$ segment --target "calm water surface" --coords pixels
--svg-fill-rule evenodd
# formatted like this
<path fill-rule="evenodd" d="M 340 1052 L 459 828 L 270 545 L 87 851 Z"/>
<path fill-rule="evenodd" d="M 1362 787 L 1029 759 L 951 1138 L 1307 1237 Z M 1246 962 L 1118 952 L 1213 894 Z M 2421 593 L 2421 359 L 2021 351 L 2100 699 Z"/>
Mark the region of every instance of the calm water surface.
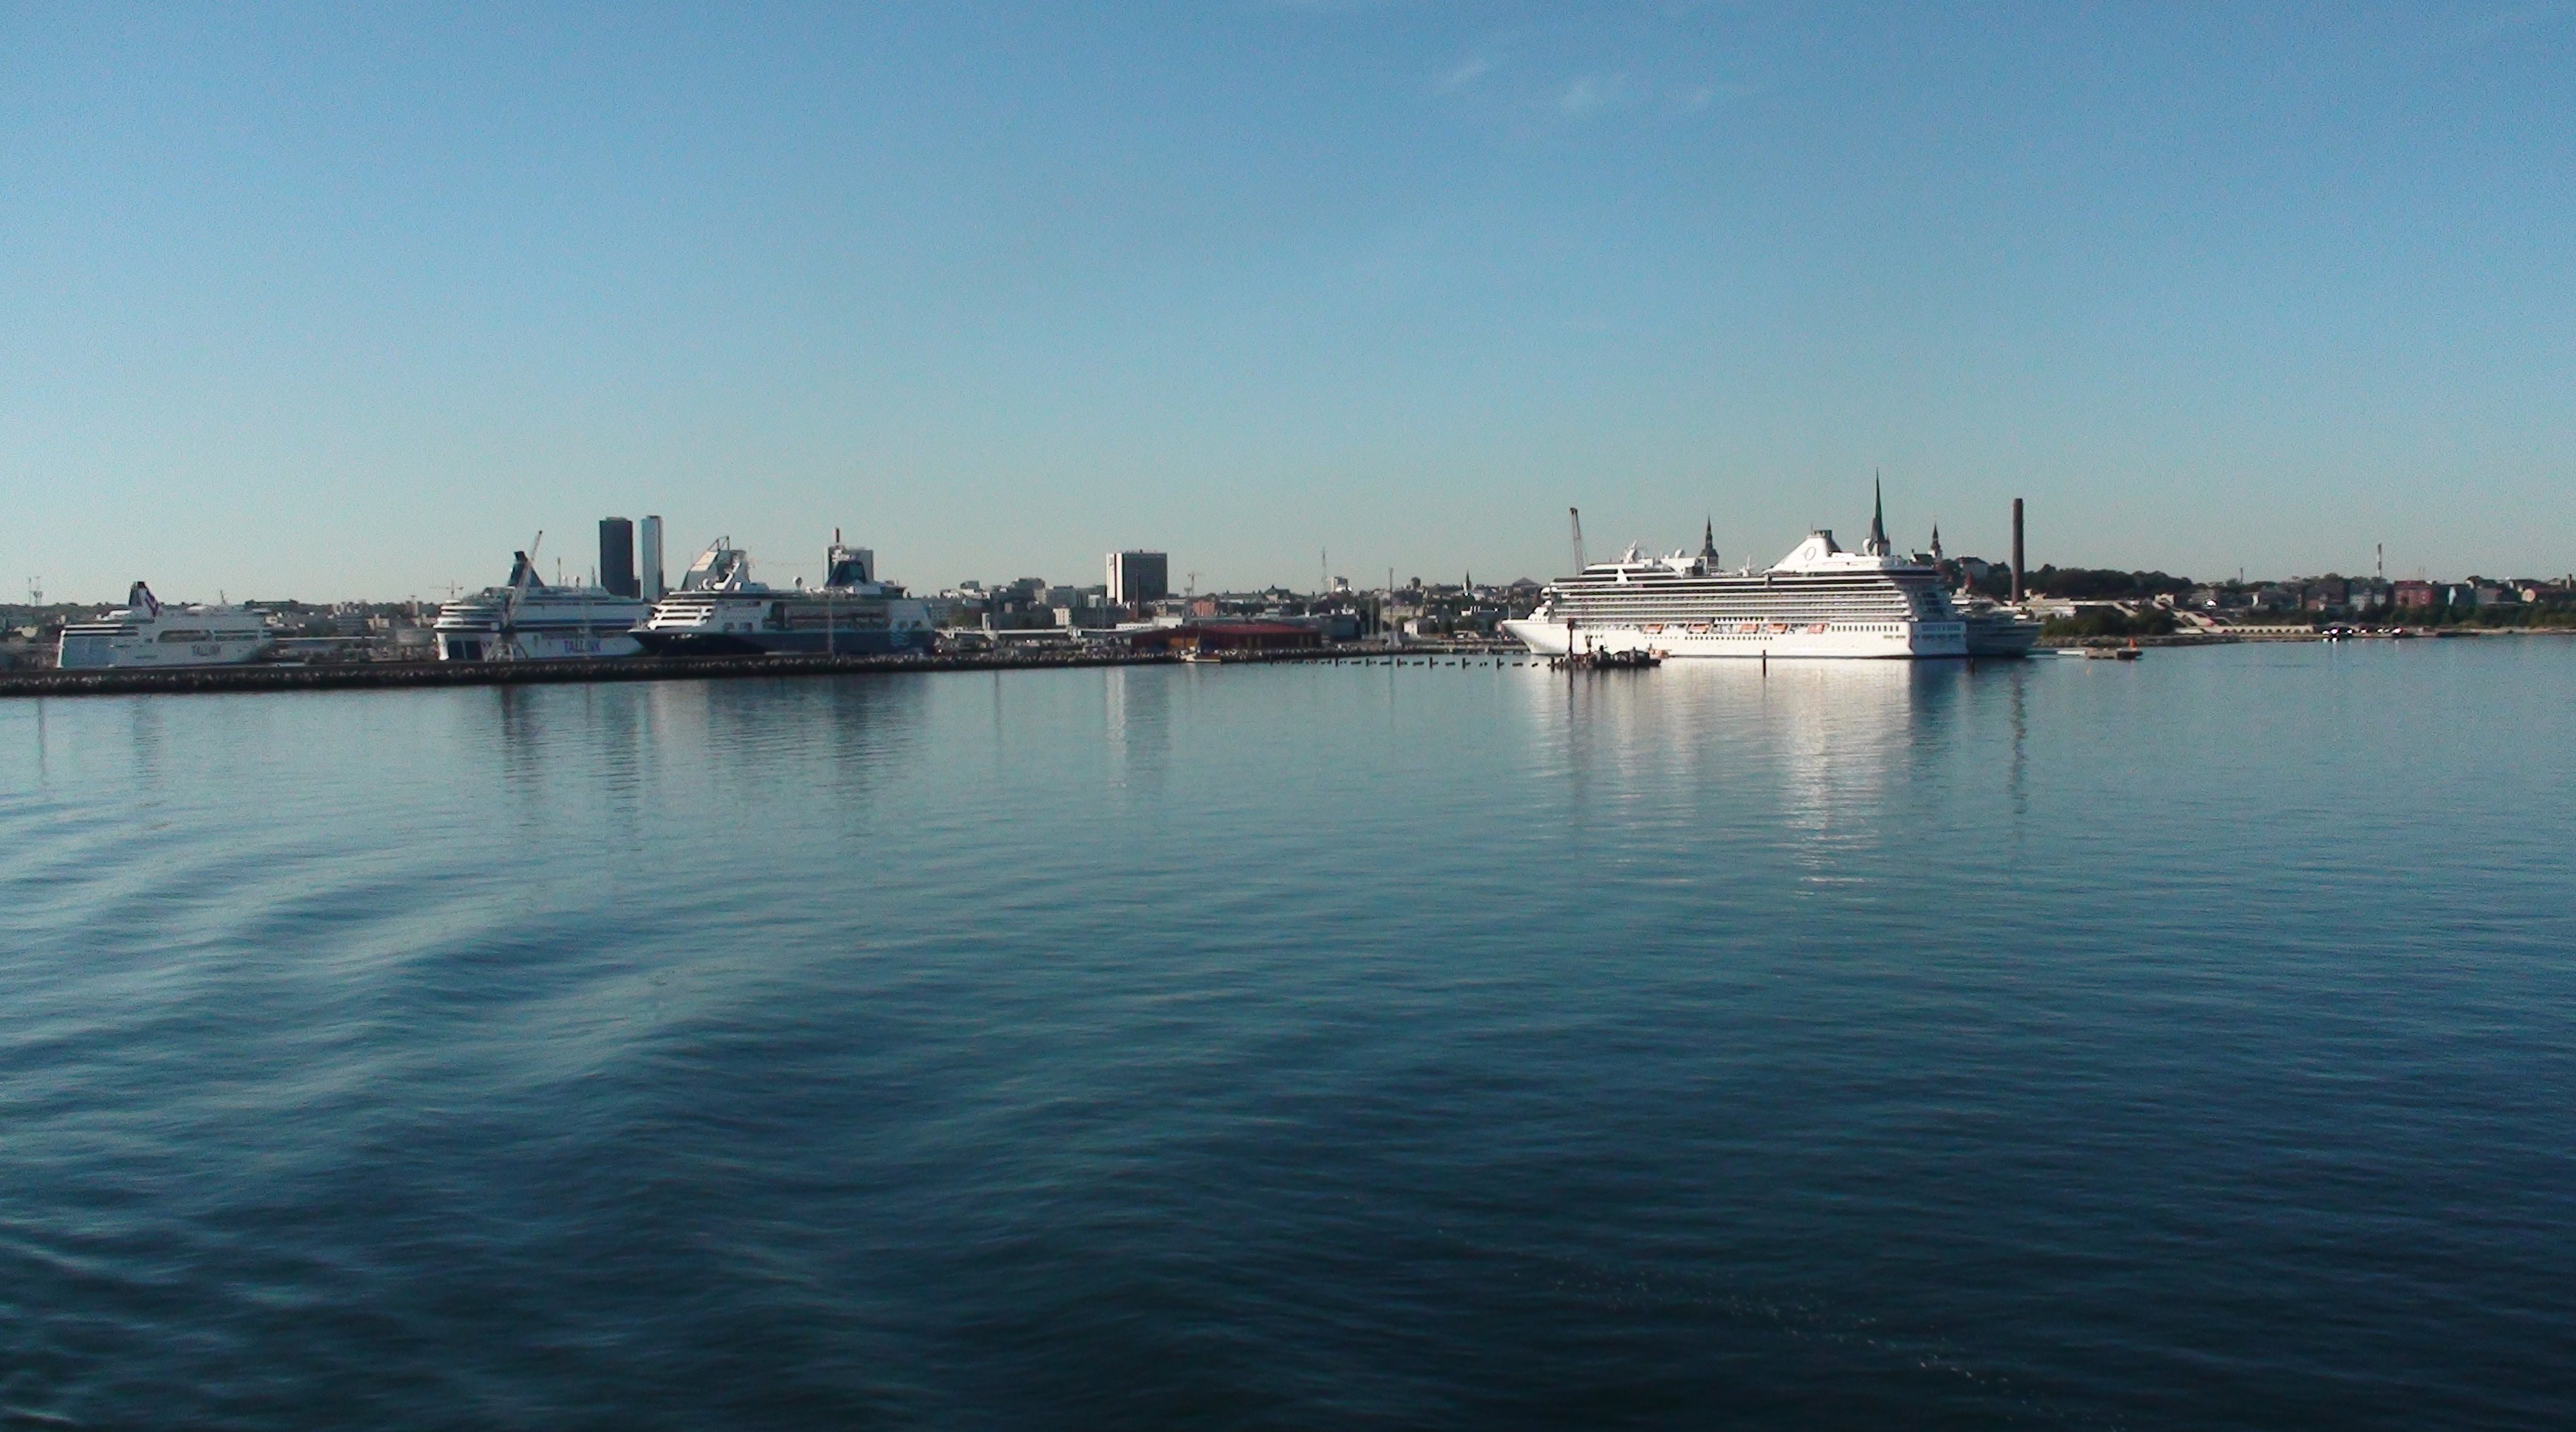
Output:
<path fill-rule="evenodd" d="M 2576 645 L 2536 639 L 2157 653 L 2131 664 L 1699 667 L 1573 681 L 1517 668 L 1132 669 L 800 681 L 0 702 L 0 1419 L 87 1427 L 1510 1426 L 2567 1427 L 2576 1402 Z"/>

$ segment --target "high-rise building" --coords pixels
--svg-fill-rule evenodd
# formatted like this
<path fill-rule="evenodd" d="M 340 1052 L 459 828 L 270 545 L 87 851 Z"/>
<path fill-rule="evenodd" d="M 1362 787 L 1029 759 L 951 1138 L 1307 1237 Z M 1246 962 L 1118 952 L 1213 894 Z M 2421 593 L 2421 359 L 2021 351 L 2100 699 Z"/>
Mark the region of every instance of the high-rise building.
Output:
<path fill-rule="evenodd" d="M 1107 598 L 1113 605 L 1129 606 L 1169 597 L 1167 553 L 1147 551 L 1123 551 L 1107 554 Z"/>
<path fill-rule="evenodd" d="M 657 601 L 666 595 L 662 519 L 657 515 L 648 515 L 641 519 L 639 534 L 639 549 L 640 561 L 639 578 L 640 594 L 644 599 Z"/>
<path fill-rule="evenodd" d="M 608 517 L 601 520 L 599 525 L 600 557 L 598 571 L 599 586 L 615 595 L 634 598 L 639 592 L 635 570 L 634 526 L 624 517 Z"/>

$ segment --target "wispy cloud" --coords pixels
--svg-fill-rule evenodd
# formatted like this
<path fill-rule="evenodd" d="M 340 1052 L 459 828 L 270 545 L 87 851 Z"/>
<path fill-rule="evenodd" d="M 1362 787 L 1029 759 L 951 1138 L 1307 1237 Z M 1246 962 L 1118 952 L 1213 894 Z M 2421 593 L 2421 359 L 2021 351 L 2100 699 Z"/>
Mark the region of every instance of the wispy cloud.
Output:
<path fill-rule="evenodd" d="M 1675 118 L 1691 115 L 1707 109 L 1714 104 L 1739 100 L 1762 93 L 1766 87 L 1758 83 L 1732 82 L 1705 83 L 1675 92 L 1667 100 L 1666 109 Z"/>
<path fill-rule="evenodd" d="M 1471 56 L 1446 73 L 1437 83 L 1436 88 L 1443 93 L 1454 92 L 1474 83 L 1490 71 L 1492 65 L 1482 56 Z"/>
<path fill-rule="evenodd" d="M 1626 73 L 1590 73 L 1574 77 L 1558 100 L 1557 109 L 1570 116 L 1586 117 L 1608 109 L 1627 106 L 1635 101 L 1636 93 Z"/>

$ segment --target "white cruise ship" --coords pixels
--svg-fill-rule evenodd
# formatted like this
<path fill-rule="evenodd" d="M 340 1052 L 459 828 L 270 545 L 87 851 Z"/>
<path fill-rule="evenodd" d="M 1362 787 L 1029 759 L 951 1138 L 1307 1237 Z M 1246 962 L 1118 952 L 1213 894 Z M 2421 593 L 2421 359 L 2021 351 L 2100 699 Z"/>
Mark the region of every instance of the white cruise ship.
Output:
<path fill-rule="evenodd" d="M 650 618 L 634 632 L 644 649 L 653 655 L 874 654 L 930 650 L 934 630 L 926 602 L 906 596 L 904 587 L 877 581 L 873 551 L 842 545 L 838 530 L 826 553 L 826 578 L 821 587 L 773 588 L 753 580 L 750 555 L 720 537 L 693 561 L 679 588 L 654 605 Z"/>
<path fill-rule="evenodd" d="M 649 616 L 650 603 L 592 586 L 549 586 L 538 579 L 528 552 L 515 552 L 509 582 L 442 604 L 432 626 L 439 659 L 449 661 L 540 660 L 629 656 L 641 650 L 630 630 Z"/>
<path fill-rule="evenodd" d="M 233 605 L 164 605 L 153 596 L 145 582 L 136 580 L 131 586 L 125 606 L 64 627 L 57 653 L 57 666 L 65 670 L 202 666 L 236 664 L 254 660 L 275 647 L 275 633 L 264 611 Z"/>
<path fill-rule="evenodd" d="M 1633 546 L 1618 561 L 1587 565 L 1578 575 L 1552 582 L 1532 617 L 1505 623 L 1502 630 L 1538 654 L 1647 650 L 1668 657 L 1936 658 L 1969 656 L 1965 625 L 1948 598 L 1938 569 L 1895 555 L 1876 514 L 1860 552 L 1842 550 L 1829 530 L 1817 530 L 1768 570 L 1719 570 L 1712 540 L 1705 538 L 1701 552 L 1644 559 Z"/>

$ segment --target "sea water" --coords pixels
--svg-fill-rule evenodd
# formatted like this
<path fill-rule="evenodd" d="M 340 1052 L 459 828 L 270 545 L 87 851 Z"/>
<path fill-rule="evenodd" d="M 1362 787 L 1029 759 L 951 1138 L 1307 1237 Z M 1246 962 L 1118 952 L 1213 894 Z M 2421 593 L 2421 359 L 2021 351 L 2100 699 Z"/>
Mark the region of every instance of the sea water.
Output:
<path fill-rule="evenodd" d="M 1497 663 L 1097 669 L 461 690 L 9 700 L 0 720 L 0 1423 L 202 1427 L 2566 1427 L 2576 1407 L 2576 644 L 2505 639 L 2151 652 L 2139 663 L 1708 664 L 1576 677 Z"/>

